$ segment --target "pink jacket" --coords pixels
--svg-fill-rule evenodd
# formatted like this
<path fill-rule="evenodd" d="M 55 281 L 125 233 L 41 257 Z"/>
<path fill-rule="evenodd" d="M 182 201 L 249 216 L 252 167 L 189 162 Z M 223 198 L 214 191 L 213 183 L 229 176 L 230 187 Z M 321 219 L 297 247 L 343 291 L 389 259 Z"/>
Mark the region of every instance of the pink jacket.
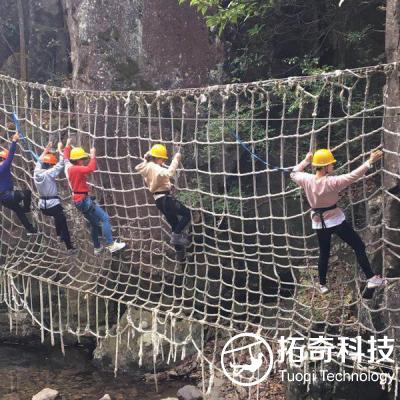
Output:
<path fill-rule="evenodd" d="M 290 175 L 293 181 L 303 188 L 311 208 L 323 208 L 331 206 L 337 203 L 339 199 L 339 194 L 341 191 L 355 182 L 364 175 L 370 167 L 369 160 L 353 171 L 349 173 L 336 176 L 327 176 L 317 179 L 315 175 L 302 171 L 310 164 L 304 160 L 295 167 Z M 336 225 L 328 222 L 329 220 L 334 221 L 344 220 L 344 212 L 339 208 L 324 212 L 323 216 L 327 227 Z M 313 224 L 313 228 L 320 228 L 320 218 L 314 212 L 312 215 Z"/>

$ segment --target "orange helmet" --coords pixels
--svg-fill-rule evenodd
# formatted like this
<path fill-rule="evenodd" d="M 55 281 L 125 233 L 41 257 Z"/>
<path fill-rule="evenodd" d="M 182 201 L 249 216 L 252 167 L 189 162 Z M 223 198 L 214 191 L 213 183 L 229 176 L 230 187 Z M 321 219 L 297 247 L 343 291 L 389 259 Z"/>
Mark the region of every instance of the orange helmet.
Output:
<path fill-rule="evenodd" d="M 8 157 L 9 151 L 5 149 L 4 149 L 0 151 L 0 159 L 4 159 L 4 160 Z"/>
<path fill-rule="evenodd" d="M 46 164 L 53 165 L 57 164 L 57 159 L 55 155 L 56 154 L 50 153 L 46 153 L 48 154 L 45 154 L 42 160 L 42 162 Z"/>

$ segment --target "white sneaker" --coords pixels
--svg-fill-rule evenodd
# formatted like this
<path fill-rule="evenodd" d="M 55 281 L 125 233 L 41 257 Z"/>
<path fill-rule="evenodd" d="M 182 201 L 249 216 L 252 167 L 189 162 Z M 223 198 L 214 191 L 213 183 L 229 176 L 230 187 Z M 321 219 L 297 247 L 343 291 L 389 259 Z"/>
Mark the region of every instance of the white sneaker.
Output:
<path fill-rule="evenodd" d="M 116 252 L 122 249 L 126 246 L 126 243 L 122 242 L 113 242 L 111 245 L 107 246 L 108 250 L 112 253 Z"/>
<path fill-rule="evenodd" d="M 103 249 L 100 247 L 98 248 L 94 248 L 94 255 L 96 255 L 96 256 L 101 254 Z"/>
<path fill-rule="evenodd" d="M 325 285 L 318 284 L 318 289 L 320 293 L 324 295 L 325 294 L 329 292 L 329 288 Z"/>
<path fill-rule="evenodd" d="M 38 236 L 40 234 L 37 230 L 36 232 L 26 232 L 26 235 L 29 236 Z"/>
<path fill-rule="evenodd" d="M 387 284 L 387 280 L 383 278 L 382 278 L 378 275 L 376 275 L 371 278 L 367 280 L 367 286 L 370 290 L 370 288 L 375 288 Z"/>

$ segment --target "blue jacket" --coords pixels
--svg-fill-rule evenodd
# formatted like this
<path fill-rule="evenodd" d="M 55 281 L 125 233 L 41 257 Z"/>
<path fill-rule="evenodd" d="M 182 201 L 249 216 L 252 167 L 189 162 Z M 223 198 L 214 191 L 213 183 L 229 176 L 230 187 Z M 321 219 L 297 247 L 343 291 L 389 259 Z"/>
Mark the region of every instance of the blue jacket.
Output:
<path fill-rule="evenodd" d="M 17 145 L 17 143 L 13 141 L 10 147 L 9 152 L 7 159 L 3 161 L 0 165 L 0 193 L 13 190 L 13 181 L 11 173 L 11 167 L 14 156 L 16 151 Z"/>

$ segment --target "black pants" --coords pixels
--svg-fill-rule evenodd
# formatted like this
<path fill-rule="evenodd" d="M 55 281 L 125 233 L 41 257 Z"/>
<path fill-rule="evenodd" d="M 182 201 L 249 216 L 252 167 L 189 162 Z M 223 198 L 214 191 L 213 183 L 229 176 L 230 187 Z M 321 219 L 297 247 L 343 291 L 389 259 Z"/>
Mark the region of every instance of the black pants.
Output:
<path fill-rule="evenodd" d="M 10 209 L 15 212 L 15 213 L 22 224 L 28 232 L 32 233 L 36 232 L 36 228 L 30 223 L 26 215 L 26 213 L 30 212 L 31 200 L 31 192 L 28 190 L 21 191 L 17 190 L 18 191 L 10 191 L 3 195 L 0 202 L 3 206 Z M 22 201 L 22 205 L 20 204 Z"/>
<path fill-rule="evenodd" d="M 180 202 L 176 198 L 171 195 L 164 195 L 164 196 L 156 200 L 156 205 L 159 210 L 163 213 L 171 227 L 172 231 L 179 235 L 190 221 L 191 217 L 190 210 Z"/>
<path fill-rule="evenodd" d="M 56 231 L 57 234 L 65 244 L 68 250 L 73 248 L 71 241 L 66 218 L 61 204 L 57 204 L 57 205 L 50 208 L 42 209 L 41 210 L 44 215 L 50 216 L 54 218 Z"/>
<path fill-rule="evenodd" d="M 356 255 L 358 263 L 366 276 L 367 279 L 371 278 L 374 274 L 371 268 L 365 249 L 365 245 L 359 235 L 355 232 L 350 224 L 345 221 L 337 226 L 325 229 L 317 229 L 316 231 L 318 239 L 320 251 L 319 260 L 318 264 L 320 284 L 326 285 L 326 279 L 328 268 L 328 261 L 330 256 L 331 242 L 331 238 L 332 234 L 336 234 L 353 249 Z"/>

